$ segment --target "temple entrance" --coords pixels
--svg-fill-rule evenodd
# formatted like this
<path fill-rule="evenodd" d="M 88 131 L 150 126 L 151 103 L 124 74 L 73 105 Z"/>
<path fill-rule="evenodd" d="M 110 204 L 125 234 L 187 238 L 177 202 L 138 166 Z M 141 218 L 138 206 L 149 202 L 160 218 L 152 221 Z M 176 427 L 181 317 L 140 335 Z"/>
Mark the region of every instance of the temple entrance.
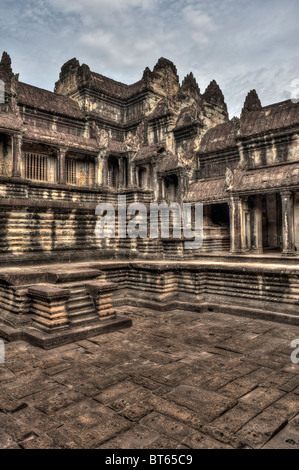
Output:
<path fill-rule="evenodd" d="M 229 209 L 228 204 L 224 203 L 220 204 L 213 204 L 211 207 L 211 219 L 213 223 L 213 224 L 222 226 L 229 227 Z"/>
<path fill-rule="evenodd" d="M 164 178 L 164 197 L 167 202 L 177 202 L 178 200 L 178 179 L 176 175 L 171 175 L 171 176 Z"/>
<path fill-rule="evenodd" d="M 263 250 L 273 250 L 278 251 L 282 249 L 282 236 L 281 203 L 281 196 L 277 193 L 269 194 L 262 197 L 262 221 L 263 243 Z"/>
<path fill-rule="evenodd" d="M 228 204 L 224 203 L 217 204 L 205 205 L 203 209 L 204 236 L 203 245 L 203 250 L 209 252 L 228 252 L 230 247 L 230 230 L 229 209 Z"/>
<path fill-rule="evenodd" d="M 248 198 L 248 209 L 246 206 L 243 213 L 244 215 L 243 224 L 244 242 L 245 248 L 253 249 L 254 251 L 261 252 L 282 251 L 282 219 L 281 198 L 279 193 L 270 193 L 272 194 L 258 195 Z"/>
<path fill-rule="evenodd" d="M 111 156 L 108 160 L 108 186 L 116 188 L 119 186 L 119 166 L 118 159 L 115 157 Z"/>
<path fill-rule="evenodd" d="M 137 168 L 137 172 L 138 186 L 141 188 L 147 188 L 151 186 L 151 169 L 150 164 L 146 164 L 145 166 Z"/>

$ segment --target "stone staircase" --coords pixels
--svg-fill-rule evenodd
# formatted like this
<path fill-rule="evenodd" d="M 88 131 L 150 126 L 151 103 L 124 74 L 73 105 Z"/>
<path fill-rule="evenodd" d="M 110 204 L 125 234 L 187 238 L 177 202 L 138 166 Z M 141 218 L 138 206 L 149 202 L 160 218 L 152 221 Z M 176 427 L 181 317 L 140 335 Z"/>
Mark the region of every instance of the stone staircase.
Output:
<path fill-rule="evenodd" d="M 63 288 L 66 288 L 70 290 L 71 294 L 66 304 L 66 307 L 69 321 L 71 326 L 86 326 L 97 321 L 99 319 L 92 300 L 84 286 L 82 286 L 82 281 L 80 282 L 76 282 L 63 285 Z"/>

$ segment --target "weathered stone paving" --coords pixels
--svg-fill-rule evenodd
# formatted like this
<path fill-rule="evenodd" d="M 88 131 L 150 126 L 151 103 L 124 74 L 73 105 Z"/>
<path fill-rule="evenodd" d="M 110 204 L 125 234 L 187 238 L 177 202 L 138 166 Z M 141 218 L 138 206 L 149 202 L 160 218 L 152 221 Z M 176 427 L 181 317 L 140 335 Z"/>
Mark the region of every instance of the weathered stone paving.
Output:
<path fill-rule="evenodd" d="M 291 341 L 299 337 L 299 327 L 209 312 L 201 314 L 177 310 L 163 313 L 150 310 L 124 307 L 123 311 L 133 319 L 133 328 L 88 339 L 47 351 L 20 341 L 5 344 L 6 362 L 0 365 L 0 448 L 97 448 L 104 449 L 137 448 L 172 449 L 199 448 L 299 448 L 299 365 L 291 362 Z"/>

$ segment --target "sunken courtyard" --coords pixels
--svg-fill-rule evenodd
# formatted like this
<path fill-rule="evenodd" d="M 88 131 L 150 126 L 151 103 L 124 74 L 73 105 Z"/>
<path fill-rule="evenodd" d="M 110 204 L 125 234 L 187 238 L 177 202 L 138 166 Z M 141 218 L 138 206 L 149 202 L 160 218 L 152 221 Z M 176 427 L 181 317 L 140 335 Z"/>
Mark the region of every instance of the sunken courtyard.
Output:
<path fill-rule="evenodd" d="M 13 70 L 10 55 L 3 51 L 0 67 L 0 449 L 259 449 L 299 449 L 299 350 L 299 262 L 299 101 L 290 100 L 263 106 L 256 90 L 248 90 L 240 117 L 229 118 L 225 97 L 214 79 L 203 92 L 191 71 L 181 82 L 174 63 L 161 57 L 151 71 L 147 66 L 139 81 L 129 86 L 97 73 L 74 58 L 62 65 L 53 93 L 22 82 Z M 195 205 L 202 206 L 201 243 L 192 245 L 186 234 L 174 229 L 182 218 L 181 211 L 169 211 L 169 237 L 163 237 L 164 218 L 161 210 L 156 211 L 157 235 L 152 237 L 149 220 L 135 238 L 123 233 L 123 223 L 141 228 L 136 215 L 141 204 L 148 212 L 152 206 L 190 207 L 190 235 L 195 232 Z M 114 236 L 99 237 L 97 230 L 111 207 L 116 207 L 115 216 L 107 232 Z M 120 211 L 120 200 L 125 204 L 125 216 Z M 99 204 L 108 209 L 99 213 Z"/>

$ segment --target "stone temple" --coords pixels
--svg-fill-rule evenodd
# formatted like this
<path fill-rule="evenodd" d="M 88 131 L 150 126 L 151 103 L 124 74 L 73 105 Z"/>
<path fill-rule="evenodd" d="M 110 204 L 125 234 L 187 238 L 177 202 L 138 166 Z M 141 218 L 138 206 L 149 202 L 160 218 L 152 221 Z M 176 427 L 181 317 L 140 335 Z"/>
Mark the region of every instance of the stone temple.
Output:
<path fill-rule="evenodd" d="M 299 103 L 288 100 L 263 107 L 255 89 L 246 96 L 240 118 L 229 118 L 224 95 L 214 79 L 202 93 L 192 72 L 180 83 L 175 64 L 161 57 L 152 70 L 147 67 L 139 81 L 128 86 L 95 72 L 74 58 L 63 64 L 53 92 L 23 83 L 13 71 L 9 55 L 4 51 L 0 64 L 0 297 L 0 336 L 8 340 L 23 339 L 45 348 L 130 326 L 131 320 L 116 311 L 122 305 L 166 311 L 177 308 L 203 312 L 210 311 L 261 318 L 298 325 L 299 284 L 297 254 L 299 247 Z M 184 238 L 118 237 L 100 240 L 94 231 L 98 220 L 95 210 L 100 202 L 117 205 L 119 195 L 126 196 L 127 206 L 137 201 L 147 207 L 154 202 L 203 203 L 203 244 L 194 250 L 184 250 Z"/>

